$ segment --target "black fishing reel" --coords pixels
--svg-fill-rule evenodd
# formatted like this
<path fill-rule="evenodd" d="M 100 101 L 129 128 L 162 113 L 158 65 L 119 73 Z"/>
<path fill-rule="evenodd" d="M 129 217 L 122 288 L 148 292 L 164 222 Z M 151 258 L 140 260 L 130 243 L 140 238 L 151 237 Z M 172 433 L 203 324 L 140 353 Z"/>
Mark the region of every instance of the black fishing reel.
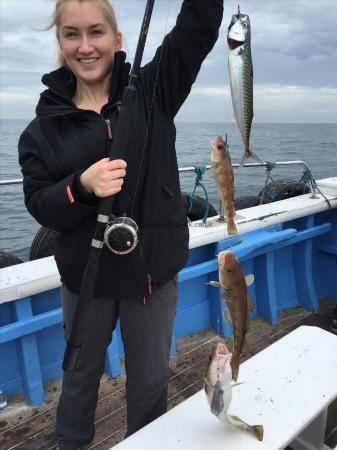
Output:
<path fill-rule="evenodd" d="M 111 252 L 118 254 L 127 254 L 133 251 L 137 245 L 138 241 L 138 227 L 135 221 L 128 217 L 113 217 L 112 220 L 107 223 L 106 229 L 104 233 L 104 242 Z"/>

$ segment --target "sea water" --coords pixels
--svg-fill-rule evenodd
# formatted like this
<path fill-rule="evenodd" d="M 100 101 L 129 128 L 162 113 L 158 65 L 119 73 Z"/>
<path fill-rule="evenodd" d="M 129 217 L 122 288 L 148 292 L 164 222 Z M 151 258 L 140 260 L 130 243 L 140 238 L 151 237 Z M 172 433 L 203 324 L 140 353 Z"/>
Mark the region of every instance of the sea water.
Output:
<path fill-rule="evenodd" d="M 306 162 L 316 179 L 337 176 L 337 124 L 270 124 L 254 123 L 251 135 L 251 149 L 264 160 L 272 161 L 301 160 Z M 179 167 L 183 167 L 201 164 L 210 164 L 210 142 L 216 134 L 227 135 L 233 164 L 239 162 L 242 156 L 242 142 L 241 137 L 234 123 L 177 123 L 177 140 L 176 147 Z M 31 243 L 40 225 L 28 214 L 24 205 L 22 186 L 0 186 L 0 250 L 7 251 L 13 254 L 27 262 Z M 27 125 L 27 120 L 1 120 L 0 145 L 0 179 L 21 178 L 21 174 L 17 154 L 17 145 L 20 134 Z M 249 195 L 258 195 L 265 183 L 266 177 L 265 167 L 235 169 L 235 182 L 236 196 Z M 299 166 L 289 166 L 275 169 L 270 173 L 274 179 L 285 178 L 297 180 L 301 178 L 303 169 Z M 211 203 L 218 209 L 219 202 L 217 196 L 216 188 L 212 173 L 208 171 L 204 176 L 202 181 L 207 191 Z M 185 173 L 180 176 L 181 189 L 190 194 L 194 188 L 196 175 L 192 173 Z M 202 189 L 198 188 L 195 195 L 204 196 Z"/>

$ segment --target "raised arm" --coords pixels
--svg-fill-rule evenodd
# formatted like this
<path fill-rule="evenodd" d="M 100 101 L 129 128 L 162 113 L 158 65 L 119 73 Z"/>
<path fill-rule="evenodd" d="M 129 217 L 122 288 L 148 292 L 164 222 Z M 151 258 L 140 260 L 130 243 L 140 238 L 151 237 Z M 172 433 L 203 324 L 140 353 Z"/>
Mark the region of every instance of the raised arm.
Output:
<path fill-rule="evenodd" d="M 188 95 L 200 69 L 202 63 L 216 42 L 223 15 L 223 0 L 184 0 L 182 7 L 174 27 L 165 37 L 162 46 L 158 48 L 152 61 L 143 67 L 142 76 L 149 95 L 153 92 L 157 72 L 158 74 L 156 92 L 163 110 L 173 119 Z"/>

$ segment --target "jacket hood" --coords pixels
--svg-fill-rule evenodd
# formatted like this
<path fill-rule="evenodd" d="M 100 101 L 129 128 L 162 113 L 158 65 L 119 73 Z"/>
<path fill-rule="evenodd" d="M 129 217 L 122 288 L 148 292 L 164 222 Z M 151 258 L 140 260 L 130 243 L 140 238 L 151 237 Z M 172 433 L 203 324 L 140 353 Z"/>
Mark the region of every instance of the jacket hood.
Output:
<path fill-rule="evenodd" d="M 39 102 L 36 108 L 36 116 L 41 117 L 60 115 L 78 112 L 78 109 L 72 99 L 75 93 L 77 83 L 76 78 L 72 72 L 67 66 L 63 66 L 47 74 L 43 75 L 41 82 L 49 88 L 41 93 Z M 129 75 L 131 64 L 125 62 L 126 58 L 125 52 L 119 50 L 115 55 L 112 71 L 112 77 L 109 96 L 109 103 L 114 104 L 121 100 L 124 89 L 128 82 Z"/>

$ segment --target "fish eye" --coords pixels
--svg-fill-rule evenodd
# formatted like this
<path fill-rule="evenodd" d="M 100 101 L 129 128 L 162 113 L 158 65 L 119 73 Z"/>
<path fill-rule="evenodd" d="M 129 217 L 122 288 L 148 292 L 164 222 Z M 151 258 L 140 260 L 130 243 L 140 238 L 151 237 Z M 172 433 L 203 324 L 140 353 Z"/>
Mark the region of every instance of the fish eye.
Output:
<path fill-rule="evenodd" d="M 233 273 L 234 272 L 233 269 L 229 268 L 227 268 L 226 271 L 228 273 Z"/>

